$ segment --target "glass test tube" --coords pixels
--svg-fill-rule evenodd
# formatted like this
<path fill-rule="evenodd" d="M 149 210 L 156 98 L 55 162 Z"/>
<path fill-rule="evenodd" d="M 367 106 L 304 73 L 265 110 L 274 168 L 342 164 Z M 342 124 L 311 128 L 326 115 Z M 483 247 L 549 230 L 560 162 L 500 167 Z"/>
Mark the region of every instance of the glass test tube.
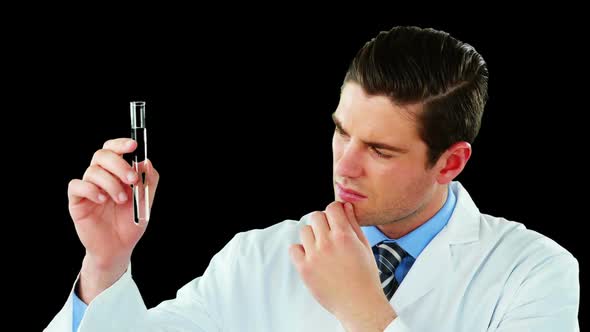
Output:
<path fill-rule="evenodd" d="M 132 154 L 132 166 L 139 177 L 138 181 L 132 186 L 133 192 L 133 203 L 134 221 L 137 223 L 149 221 L 150 210 L 149 201 L 149 187 L 146 181 L 146 177 L 147 143 L 147 132 L 145 120 L 145 102 L 141 101 L 132 101 L 130 104 L 131 128 L 131 136 L 138 144 L 136 149 Z"/>

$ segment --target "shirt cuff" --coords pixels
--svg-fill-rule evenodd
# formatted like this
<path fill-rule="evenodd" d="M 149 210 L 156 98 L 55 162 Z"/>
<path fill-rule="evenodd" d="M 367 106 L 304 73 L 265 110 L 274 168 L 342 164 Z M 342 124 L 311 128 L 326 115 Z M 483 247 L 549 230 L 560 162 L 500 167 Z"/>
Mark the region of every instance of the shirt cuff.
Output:
<path fill-rule="evenodd" d="M 74 293 L 76 292 L 72 292 L 73 308 L 73 309 L 72 332 L 76 332 L 81 321 L 84 315 L 87 305 Z"/>

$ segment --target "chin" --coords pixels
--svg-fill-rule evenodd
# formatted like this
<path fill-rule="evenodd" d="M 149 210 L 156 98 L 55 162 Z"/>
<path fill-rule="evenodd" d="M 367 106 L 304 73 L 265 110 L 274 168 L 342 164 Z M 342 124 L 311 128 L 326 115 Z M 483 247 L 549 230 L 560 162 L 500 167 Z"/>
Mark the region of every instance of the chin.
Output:
<path fill-rule="evenodd" d="M 360 220 L 357 219 L 359 226 L 375 226 L 375 224 L 366 221 Z"/>
<path fill-rule="evenodd" d="M 371 226 L 375 224 L 373 223 L 372 223 L 370 219 L 366 218 L 366 216 L 362 211 L 356 210 L 359 208 L 356 206 L 354 206 L 355 210 L 355 215 L 357 222 L 359 225 L 360 226 Z"/>

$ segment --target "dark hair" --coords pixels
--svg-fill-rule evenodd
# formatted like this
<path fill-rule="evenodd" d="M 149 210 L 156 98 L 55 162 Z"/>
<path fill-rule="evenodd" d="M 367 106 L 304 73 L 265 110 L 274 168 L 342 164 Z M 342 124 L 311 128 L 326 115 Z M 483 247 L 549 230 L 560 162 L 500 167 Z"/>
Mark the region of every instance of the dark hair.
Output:
<path fill-rule="evenodd" d="M 480 129 L 481 120 L 487 98 L 488 72 L 486 63 L 482 57 L 473 47 L 454 38 L 447 33 L 429 28 L 409 27 L 395 27 L 388 31 L 382 31 L 359 50 L 347 72 L 343 83 L 356 82 L 370 95 L 384 95 L 389 97 L 391 101 L 398 105 L 423 104 L 422 111 L 414 115 L 417 119 L 419 134 L 428 147 L 428 167 L 433 166 L 444 151 L 456 142 L 463 141 L 473 143 Z"/>

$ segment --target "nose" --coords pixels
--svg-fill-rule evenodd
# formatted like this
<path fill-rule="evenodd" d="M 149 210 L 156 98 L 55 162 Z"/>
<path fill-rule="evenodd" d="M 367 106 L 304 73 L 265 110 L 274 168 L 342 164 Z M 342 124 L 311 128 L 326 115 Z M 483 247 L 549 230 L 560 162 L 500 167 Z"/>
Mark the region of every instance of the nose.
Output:
<path fill-rule="evenodd" d="M 335 173 L 338 177 L 351 178 L 356 178 L 360 177 L 363 173 L 363 161 L 362 150 L 358 145 L 351 141 L 349 141 L 343 148 L 340 156 L 337 158 L 335 166 Z"/>

